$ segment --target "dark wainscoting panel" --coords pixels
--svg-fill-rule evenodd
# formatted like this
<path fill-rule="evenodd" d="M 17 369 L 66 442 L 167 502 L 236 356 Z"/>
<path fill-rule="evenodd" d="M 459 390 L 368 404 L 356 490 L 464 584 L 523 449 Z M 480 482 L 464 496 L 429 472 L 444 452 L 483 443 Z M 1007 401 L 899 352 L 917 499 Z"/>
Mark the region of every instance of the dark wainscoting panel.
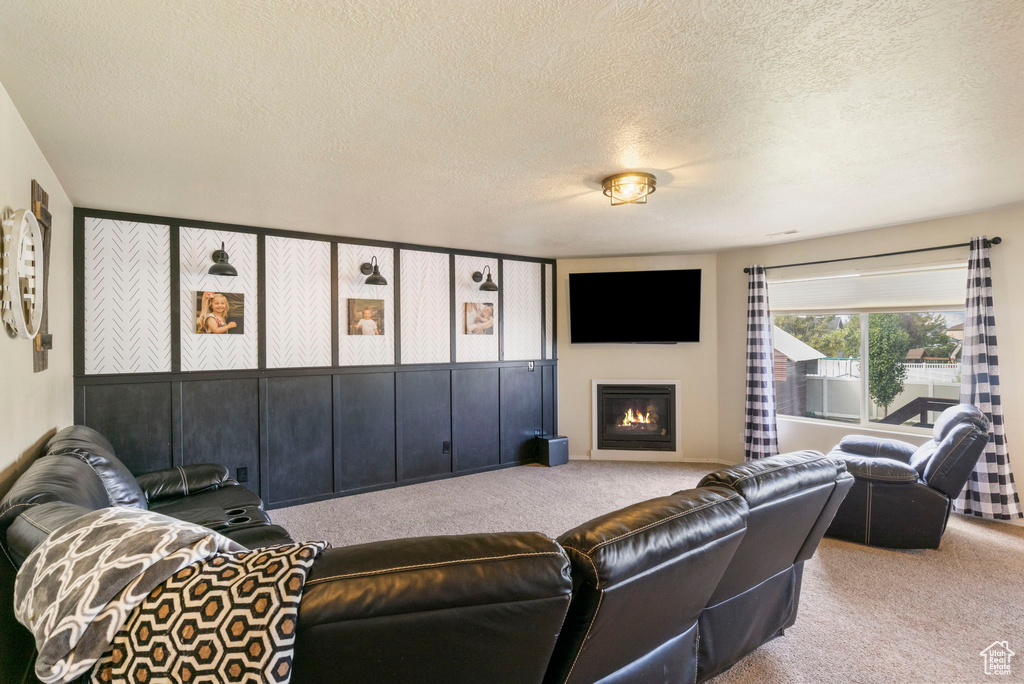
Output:
<path fill-rule="evenodd" d="M 397 481 L 395 438 L 395 374 L 389 372 L 340 375 L 334 376 L 337 420 L 336 437 L 335 491 L 340 492 L 363 487 L 393 483 Z"/>
<path fill-rule="evenodd" d="M 539 368 L 531 371 L 524 367 L 505 367 L 500 369 L 502 463 L 522 462 L 535 459 L 537 446 L 535 437 L 543 428 L 541 399 L 542 395 L 542 374 Z"/>
<path fill-rule="evenodd" d="M 227 467 L 231 477 L 236 477 L 238 467 L 246 467 L 248 472 L 246 486 L 256 492 L 260 492 L 259 451 L 259 408 L 257 379 L 237 379 L 183 382 L 181 394 L 182 438 L 182 464 L 218 463 Z"/>
<path fill-rule="evenodd" d="M 555 434 L 555 400 L 554 381 L 555 367 L 551 366 L 545 366 L 540 368 L 542 375 L 542 383 L 543 387 L 542 400 L 542 412 L 543 434 L 547 435 L 551 435 Z"/>
<path fill-rule="evenodd" d="M 480 369 L 458 369 L 452 371 L 452 425 L 455 457 L 454 464 L 457 472 L 498 465 L 500 461 L 499 418 L 499 373 L 497 368 Z"/>
<path fill-rule="evenodd" d="M 100 432 L 111 442 L 117 456 L 135 475 L 172 467 L 172 421 L 171 382 L 129 384 L 89 386 L 85 387 L 86 415 L 86 424 Z"/>
<path fill-rule="evenodd" d="M 269 445 L 269 503 L 273 504 L 331 493 L 333 489 L 333 394 L 331 377 L 327 375 L 268 378 L 267 383 L 267 408 Z"/>
<path fill-rule="evenodd" d="M 397 373 L 396 382 L 398 421 L 399 479 L 404 480 L 430 477 L 452 472 L 452 453 L 444 453 L 443 442 L 451 443 L 451 370 L 415 371 Z"/>

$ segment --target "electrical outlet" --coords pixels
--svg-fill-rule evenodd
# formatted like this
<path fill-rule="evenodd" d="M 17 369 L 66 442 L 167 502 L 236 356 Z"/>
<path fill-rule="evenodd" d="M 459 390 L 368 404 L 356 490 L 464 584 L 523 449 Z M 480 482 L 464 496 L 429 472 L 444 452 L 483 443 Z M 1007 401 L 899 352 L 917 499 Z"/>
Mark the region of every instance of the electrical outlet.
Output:
<path fill-rule="evenodd" d="M 529 361 L 528 364 L 528 370 L 529 372 L 533 372 L 535 368 L 535 362 L 533 361 Z"/>
<path fill-rule="evenodd" d="M 442 444 L 442 452 L 443 454 L 447 454 L 451 453 L 451 443 L 448 441 L 444 441 Z"/>
<path fill-rule="evenodd" d="M 239 483 L 248 482 L 248 467 L 239 467 L 236 471 L 236 479 Z"/>
<path fill-rule="evenodd" d="M 542 431 L 538 429 L 535 429 L 534 433 L 535 437 L 540 437 L 542 433 Z"/>

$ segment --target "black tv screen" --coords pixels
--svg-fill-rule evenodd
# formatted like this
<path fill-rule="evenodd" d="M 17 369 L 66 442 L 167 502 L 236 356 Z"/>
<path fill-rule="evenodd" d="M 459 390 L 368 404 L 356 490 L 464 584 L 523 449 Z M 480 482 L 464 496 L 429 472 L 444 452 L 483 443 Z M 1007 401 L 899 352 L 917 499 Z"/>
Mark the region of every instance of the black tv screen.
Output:
<path fill-rule="evenodd" d="M 699 341 L 701 286 L 701 269 L 669 270 L 569 274 L 569 322 L 571 343 L 615 343 L 658 344 Z"/>

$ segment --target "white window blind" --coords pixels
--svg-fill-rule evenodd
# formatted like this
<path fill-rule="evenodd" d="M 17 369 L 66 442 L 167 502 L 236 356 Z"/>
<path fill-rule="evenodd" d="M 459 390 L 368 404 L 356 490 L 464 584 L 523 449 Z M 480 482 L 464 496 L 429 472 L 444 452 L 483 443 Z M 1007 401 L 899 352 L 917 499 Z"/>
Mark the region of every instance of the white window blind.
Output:
<path fill-rule="evenodd" d="M 768 288 L 771 313 L 811 313 L 834 312 L 838 313 L 895 310 L 937 310 L 964 307 L 968 267 L 964 261 L 903 269 L 859 270 L 827 274 L 819 272 L 801 274 L 794 269 L 786 269 L 773 273 L 769 271 Z"/>

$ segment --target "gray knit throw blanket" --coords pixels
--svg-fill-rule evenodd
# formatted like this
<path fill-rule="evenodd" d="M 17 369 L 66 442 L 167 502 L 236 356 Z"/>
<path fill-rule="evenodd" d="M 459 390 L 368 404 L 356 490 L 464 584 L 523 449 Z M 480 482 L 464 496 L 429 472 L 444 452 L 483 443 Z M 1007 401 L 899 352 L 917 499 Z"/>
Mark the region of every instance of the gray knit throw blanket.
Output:
<path fill-rule="evenodd" d="M 90 671 L 94 682 L 141 681 L 194 681 L 199 674 L 213 676 L 215 681 L 289 681 L 297 611 L 306 574 L 324 543 L 294 544 L 250 551 L 210 529 L 132 507 L 112 507 L 91 512 L 52 532 L 28 557 L 17 574 L 14 594 L 15 616 L 34 634 L 38 655 L 34 672 L 45 684 L 70 681 Z M 192 625 L 220 619 L 240 607 L 237 602 L 213 601 L 186 606 L 185 592 L 210 591 L 211 598 L 238 584 L 261 588 L 258 610 L 225 633 L 248 637 L 275 628 L 289 630 L 290 639 L 268 641 L 277 647 L 232 660 L 204 657 L 230 649 L 223 636 L 195 638 L 182 649 L 181 635 Z"/>

